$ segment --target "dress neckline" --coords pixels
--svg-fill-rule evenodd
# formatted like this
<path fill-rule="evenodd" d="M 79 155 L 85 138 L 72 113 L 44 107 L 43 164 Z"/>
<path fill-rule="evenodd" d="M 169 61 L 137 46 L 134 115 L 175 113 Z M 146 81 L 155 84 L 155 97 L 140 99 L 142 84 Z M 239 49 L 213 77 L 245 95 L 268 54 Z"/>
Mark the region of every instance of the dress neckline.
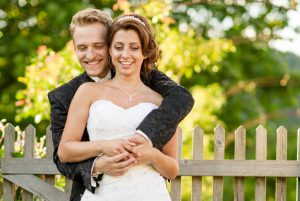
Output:
<path fill-rule="evenodd" d="M 125 111 L 128 110 L 138 107 L 140 105 L 148 104 L 154 106 L 156 108 L 160 107 L 155 104 L 151 102 L 141 102 L 136 104 L 136 105 L 126 108 L 123 107 L 117 104 L 110 100 L 104 99 L 99 99 L 95 101 L 91 104 L 90 108 L 91 108 L 95 105 L 100 102 L 106 102 L 111 104 Z"/>

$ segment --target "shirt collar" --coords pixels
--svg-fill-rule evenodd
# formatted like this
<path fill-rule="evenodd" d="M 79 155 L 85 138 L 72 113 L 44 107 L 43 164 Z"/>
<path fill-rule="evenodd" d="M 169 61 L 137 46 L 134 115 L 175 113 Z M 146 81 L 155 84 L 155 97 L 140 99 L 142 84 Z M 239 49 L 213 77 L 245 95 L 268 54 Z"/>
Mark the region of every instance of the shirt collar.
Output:
<path fill-rule="evenodd" d="M 96 82 L 100 82 L 98 83 L 111 79 L 112 76 L 111 71 L 109 71 L 106 76 L 102 78 L 96 77 L 92 77 L 90 78 Z"/>

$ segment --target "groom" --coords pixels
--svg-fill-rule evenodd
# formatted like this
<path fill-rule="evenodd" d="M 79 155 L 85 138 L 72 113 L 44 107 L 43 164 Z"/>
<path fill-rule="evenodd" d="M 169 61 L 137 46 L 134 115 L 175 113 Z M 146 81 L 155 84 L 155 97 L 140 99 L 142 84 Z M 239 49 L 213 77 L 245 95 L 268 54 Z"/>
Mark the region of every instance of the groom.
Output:
<path fill-rule="evenodd" d="M 68 178 L 73 180 L 72 192 L 70 200 L 79 201 L 85 189 L 93 192 L 96 183 L 91 175 L 98 172 L 113 175 L 117 175 L 124 174 L 130 166 L 129 160 L 120 160 L 119 155 L 110 157 L 104 155 L 86 160 L 81 162 L 71 163 L 62 163 L 58 157 L 57 152 L 61 137 L 66 121 L 69 106 L 74 95 L 79 86 L 86 82 L 100 82 L 113 77 L 114 73 L 108 65 L 108 48 L 106 44 L 106 32 L 112 21 L 111 17 L 105 13 L 99 10 L 90 8 L 78 12 L 73 16 L 70 28 L 76 54 L 80 65 L 84 68 L 85 72 L 63 85 L 55 89 L 48 94 L 49 101 L 51 105 L 51 128 L 53 135 L 54 152 L 53 157 L 59 171 Z M 181 86 L 174 82 L 164 74 L 157 70 L 153 70 L 147 79 L 143 78 L 144 83 L 151 88 L 162 95 L 163 101 L 160 107 L 150 113 L 137 128 L 136 134 L 134 137 L 137 143 L 152 143 L 154 147 L 161 149 L 173 135 L 179 122 L 189 113 L 194 103 L 193 99 L 189 92 Z M 81 140 L 85 141 L 89 140 L 86 128 Z"/>

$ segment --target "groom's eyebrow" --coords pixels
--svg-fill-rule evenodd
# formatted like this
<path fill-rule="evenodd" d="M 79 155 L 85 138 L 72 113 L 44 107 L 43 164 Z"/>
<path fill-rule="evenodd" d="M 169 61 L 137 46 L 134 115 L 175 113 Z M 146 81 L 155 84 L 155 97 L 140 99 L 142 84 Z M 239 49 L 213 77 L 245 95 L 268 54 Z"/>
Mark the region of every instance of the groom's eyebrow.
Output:
<path fill-rule="evenodd" d="M 87 46 L 84 44 L 79 44 L 75 46 L 78 48 Z"/>
<path fill-rule="evenodd" d="M 106 45 L 108 43 L 104 42 L 98 42 L 94 43 L 94 45 Z"/>

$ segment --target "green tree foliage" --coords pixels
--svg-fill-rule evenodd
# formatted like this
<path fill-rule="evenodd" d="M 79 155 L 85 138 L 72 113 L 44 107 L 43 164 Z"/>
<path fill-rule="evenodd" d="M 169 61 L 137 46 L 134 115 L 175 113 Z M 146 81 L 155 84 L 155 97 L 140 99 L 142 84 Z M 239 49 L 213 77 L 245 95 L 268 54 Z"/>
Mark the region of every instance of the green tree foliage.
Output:
<path fill-rule="evenodd" d="M 284 125 L 289 132 L 288 159 L 295 159 L 296 153 L 296 131 L 299 126 L 300 73 L 299 68 L 300 58 L 290 53 L 282 53 L 269 47 L 269 42 L 273 39 L 279 38 L 278 31 L 288 26 L 288 7 L 267 3 L 248 1 L 187 1 L 180 0 L 174 1 L 133 1 L 120 0 L 116 2 L 104 1 L 78 1 L 72 4 L 62 1 L 54 1 L 48 2 L 40 0 L 5 3 L 0 6 L 0 25 L 2 20 L 11 22 L 0 29 L 5 34 L 0 40 L 0 84 L 1 88 L 0 101 L 0 118 L 3 114 L 10 122 L 17 112 L 16 120 L 28 124 L 28 120 L 38 122 L 48 122 L 49 116 L 49 108 L 46 95 L 49 91 L 80 73 L 81 69 L 76 62 L 69 39 L 68 26 L 71 17 L 78 9 L 93 5 L 111 12 L 114 17 L 123 12 L 136 12 L 148 17 L 154 27 L 162 52 L 162 56 L 158 64 L 158 68 L 189 89 L 195 98 L 196 102 L 193 110 L 181 125 L 185 133 L 184 138 L 184 158 L 191 158 L 191 151 L 192 129 L 197 123 L 201 126 L 206 134 L 204 141 L 205 147 L 210 148 L 210 152 L 205 152 L 205 158 L 212 158 L 213 143 L 212 134 L 215 126 L 220 123 L 226 130 L 227 151 L 226 158 L 233 158 L 233 140 L 234 131 L 241 123 L 247 130 L 247 159 L 254 159 L 255 153 L 255 144 L 254 133 L 257 126 L 262 123 L 269 131 L 268 140 L 268 159 L 275 159 L 275 132 L 279 125 Z M 233 182 L 225 179 L 224 191 L 228 200 L 233 200 Z M 204 200 L 211 200 L 211 179 L 204 178 Z M 190 178 L 184 180 L 184 200 L 190 200 Z M 295 200 L 295 188 L 289 188 L 295 182 L 290 182 L 287 187 L 288 195 L 287 200 Z M 274 181 L 270 180 L 268 184 L 268 195 L 274 197 Z M 246 190 L 246 200 L 253 200 L 253 190 Z M 247 180 L 246 189 L 253 188 L 253 182 Z M 17 110 L 15 106 L 15 95 L 17 100 Z M 19 83 L 15 83 L 17 76 Z M 27 2 L 24 6 L 21 2 Z"/>

